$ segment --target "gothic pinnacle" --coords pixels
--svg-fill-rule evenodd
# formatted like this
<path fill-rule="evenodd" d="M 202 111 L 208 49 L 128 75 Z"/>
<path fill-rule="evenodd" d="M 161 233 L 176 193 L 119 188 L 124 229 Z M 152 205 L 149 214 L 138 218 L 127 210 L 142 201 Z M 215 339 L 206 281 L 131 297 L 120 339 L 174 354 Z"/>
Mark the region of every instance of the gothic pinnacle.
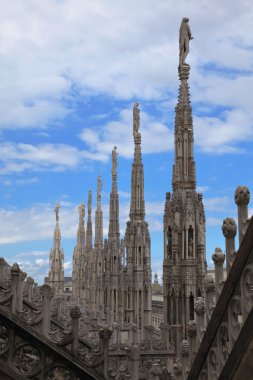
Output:
<path fill-rule="evenodd" d="M 100 210 L 101 208 L 101 197 L 102 183 L 101 176 L 98 176 L 97 183 L 97 209 Z"/>
<path fill-rule="evenodd" d="M 97 209 L 95 213 L 95 246 L 99 246 L 98 245 L 102 246 L 103 244 L 103 212 L 101 206 L 101 197 L 102 183 L 101 176 L 98 176 L 97 183 Z"/>
<path fill-rule="evenodd" d="M 117 191 L 117 165 L 118 167 L 117 158 L 117 152 L 116 150 L 117 148 L 116 145 L 112 151 L 112 191 L 116 193 Z"/>
<path fill-rule="evenodd" d="M 92 249 L 92 221 L 91 217 L 92 207 L 92 193 L 93 192 L 89 191 L 88 200 L 88 217 L 87 221 L 86 236 L 86 248 L 88 249 Z"/>
<path fill-rule="evenodd" d="M 57 223 L 59 220 L 59 210 L 61 206 L 60 207 L 60 203 L 56 203 L 55 207 L 56 221 Z"/>

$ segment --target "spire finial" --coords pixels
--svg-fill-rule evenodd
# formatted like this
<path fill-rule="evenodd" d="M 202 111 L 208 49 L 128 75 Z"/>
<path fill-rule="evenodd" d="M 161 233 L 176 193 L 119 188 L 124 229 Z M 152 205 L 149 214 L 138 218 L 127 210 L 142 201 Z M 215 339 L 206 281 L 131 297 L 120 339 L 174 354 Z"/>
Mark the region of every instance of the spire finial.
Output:
<path fill-rule="evenodd" d="M 89 191 L 88 198 L 88 213 L 91 213 L 92 199 L 92 193 L 93 192 Z"/>
<path fill-rule="evenodd" d="M 140 115 L 139 104 L 137 101 L 134 105 L 133 110 L 133 134 L 135 138 L 137 136 L 139 132 L 140 122 Z"/>
<path fill-rule="evenodd" d="M 191 31 L 188 22 L 189 22 L 189 18 L 185 17 L 182 20 L 181 25 L 179 31 L 179 66 L 184 65 L 190 66 L 185 62 L 185 60 L 189 52 L 189 41 L 194 38 L 191 35 Z"/>
<path fill-rule="evenodd" d="M 55 206 L 56 221 L 58 222 L 59 220 L 59 210 L 61 206 L 60 207 L 60 203 L 57 202 Z"/>
<path fill-rule="evenodd" d="M 102 183 L 102 181 L 101 176 L 98 176 L 97 185 L 97 196 L 98 198 L 101 197 Z"/>
<path fill-rule="evenodd" d="M 117 154 L 116 150 L 117 148 L 115 145 L 114 148 L 112 151 L 112 175 L 115 176 L 117 175 Z"/>

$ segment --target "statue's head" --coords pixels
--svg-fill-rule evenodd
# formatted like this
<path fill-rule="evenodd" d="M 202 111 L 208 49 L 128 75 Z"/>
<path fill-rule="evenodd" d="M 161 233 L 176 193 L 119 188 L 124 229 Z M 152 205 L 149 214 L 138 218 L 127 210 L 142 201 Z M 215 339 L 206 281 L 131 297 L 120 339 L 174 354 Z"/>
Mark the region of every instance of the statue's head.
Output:
<path fill-rule="evenodd" d="M 185 17 L 182 19 L 182 23 L 188 23 L 189 22 L 189 18 Z"/>

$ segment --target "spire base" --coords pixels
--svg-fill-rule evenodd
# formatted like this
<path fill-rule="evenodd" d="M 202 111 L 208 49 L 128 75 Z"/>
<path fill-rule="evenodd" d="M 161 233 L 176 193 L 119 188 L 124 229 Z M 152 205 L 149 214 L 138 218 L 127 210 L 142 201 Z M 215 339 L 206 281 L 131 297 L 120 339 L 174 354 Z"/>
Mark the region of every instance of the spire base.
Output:
<path fill-rule="evenodd" d="M 180 65 L 178 67 L 179 78 L 181 81 L 185 80 L 186 82 L 189 78 L 190 69 L 190 65 L 184 64 Z"/>

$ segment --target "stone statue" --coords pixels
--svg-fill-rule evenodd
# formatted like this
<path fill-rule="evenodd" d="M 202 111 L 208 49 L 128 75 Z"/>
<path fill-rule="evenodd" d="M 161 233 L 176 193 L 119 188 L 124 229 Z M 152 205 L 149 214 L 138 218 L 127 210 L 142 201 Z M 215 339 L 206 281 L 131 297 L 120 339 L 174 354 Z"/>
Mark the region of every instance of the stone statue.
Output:
<path fill-rule="evenodd" d="M 59 211 L 60 207 L 61 207 L 59 203 L 56 203 L 55 207 L 56 221 L 59 221 Z"/>
<path fill-rule="evenodd" d="M 188 56 L 189 50 L 189 41 L 194 38 L 191 36 L 191 32 L 190 28 L 188 24 L 189 19 L 186 17 L 185 16 L 182 20 L 179 32 L 179 65 L 188 65 L 185 61 L 187 54 Z"/>
<path fill-rule="evenodd" d="M 139 129 L 140 125 L 140 111 L 138 107 L 139 107 L 139 103 L 136 102 L 134 105 L 133 110 L 133 132 L 134 136 L 138 134 Z"/>
<path fill-rule="evenodd" d="M 102 187 L 102 183 L 101 176 L 98 176 L 97 187 L 97 192 L 99 196 L 101 193 Z"/>
<path fill-rule="evenodd" d="M 112 173 L 113 175 L 117 175 L 117 154 L 116 150 L 117 148 L 116 145 L 112 151 Z"/>

